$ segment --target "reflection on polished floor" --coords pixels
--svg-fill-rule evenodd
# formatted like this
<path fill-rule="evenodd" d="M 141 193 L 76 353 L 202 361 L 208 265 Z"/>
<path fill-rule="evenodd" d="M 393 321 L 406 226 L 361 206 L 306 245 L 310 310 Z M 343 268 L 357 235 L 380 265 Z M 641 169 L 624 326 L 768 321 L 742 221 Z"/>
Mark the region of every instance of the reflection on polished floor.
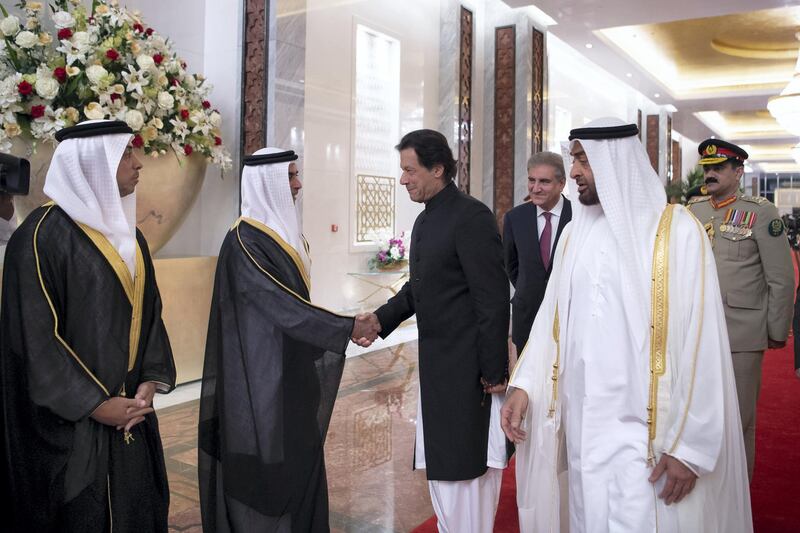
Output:
<path fill-rule="evenodd" d="M 417 342 L 414 341 L 347 359 L 346 365 L 326 444 L 326 462 L 330 495 L 330 522 L 332 532 L 408 532 L 433 514 L 424 472 L 411 470 L 415 429 L 414 422 L 418 397 Z M 170 532 L 201 532 L 197 480 L 197 422 L 199 401 L 195 400 L 158 411 L 171 492 Z"/>

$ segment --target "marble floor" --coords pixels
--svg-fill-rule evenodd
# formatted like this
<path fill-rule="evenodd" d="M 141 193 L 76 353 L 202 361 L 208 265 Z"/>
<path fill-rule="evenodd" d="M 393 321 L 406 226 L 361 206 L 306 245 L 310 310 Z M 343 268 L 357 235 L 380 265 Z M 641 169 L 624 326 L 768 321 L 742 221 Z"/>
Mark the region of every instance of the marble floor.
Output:
<path fill-rule="evenodd" d="M 417 341 L 411 341 L 347 359 L 340 389 L 326 443 L 326 461 L 329 489 L 331 530 L 337 532 L 408 532 L 433 514 L 424 472 L 411 470 L 418 389 L 417 360 Z M 170 532 L 201 532 L 197 482 L 197 451 L 196 444 L 199 401 L 193 401 L 158 409 L 171 493 Z"/>

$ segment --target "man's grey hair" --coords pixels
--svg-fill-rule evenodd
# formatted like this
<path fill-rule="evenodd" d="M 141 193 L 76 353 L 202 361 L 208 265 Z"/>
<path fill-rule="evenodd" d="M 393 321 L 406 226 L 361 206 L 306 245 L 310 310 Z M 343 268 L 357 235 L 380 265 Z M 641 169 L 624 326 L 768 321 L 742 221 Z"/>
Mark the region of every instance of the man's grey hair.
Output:
<path fill-rule="evenodd" d="M 527 168 L 529 171 L 534 167 L 541 165 L 548 165 L 555 169 L 555 173 L 556 179 L 560 182 L 564 182 L 566 178 L 566 175 L 562 156 L 556 153 L 547 151 L 543 151 L 531 155 L 527 163 Z"/>

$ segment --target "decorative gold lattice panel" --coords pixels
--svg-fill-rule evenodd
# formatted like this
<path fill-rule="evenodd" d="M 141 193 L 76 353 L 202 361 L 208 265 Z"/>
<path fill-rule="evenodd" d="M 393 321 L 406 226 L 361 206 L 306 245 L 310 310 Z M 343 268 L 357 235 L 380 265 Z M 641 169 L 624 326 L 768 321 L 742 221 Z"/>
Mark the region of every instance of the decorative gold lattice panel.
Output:
<path fill-rule="evenodd" d="M 394 236 L 395 226 L 395 179 L 391 177 L 365 175 L 359 174 L 357 178 L 356 219 L 356 243 L 367 243 L 375 241 L 382 237 L 386 238 Z"/>

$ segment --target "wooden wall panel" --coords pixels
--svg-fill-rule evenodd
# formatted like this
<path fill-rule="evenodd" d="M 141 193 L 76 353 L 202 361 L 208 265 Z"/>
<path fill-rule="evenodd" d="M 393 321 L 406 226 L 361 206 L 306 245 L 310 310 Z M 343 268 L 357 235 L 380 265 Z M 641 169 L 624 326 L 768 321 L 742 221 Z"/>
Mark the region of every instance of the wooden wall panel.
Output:
<path fill-rule="evenodd" d="M 472 11 L 462 6 L 460 10 L 460 49 L 459 72 L 458 140 L 457 155 L 457 182 L 459 189 L 468 194 L 470 190 L 470 186 L 472 123 L 472 91 L 473 61 L 474 19 Z"/>
<path fill-rule="evenodd" d="M 651 163 L 657 174 L 659 170 L 659 115 L 648 115 L 646 125 L 646 149 Z"/>
<path fill-rule="evenodd" d="M 243 71 L 241 138 L 241 155 L 250 154 L 263 147 L 266 141 L 265 129 L 266 123 L 267 49 L 267 40 L 268 16 L 266 0 L 245 0 Z"/>
<path fill-rule="evenodd" d="M 534 28 L 532 32 L 532 118 L 531 154 L 541 152 L 543 148 L 544 100 L 544 80 L 545 74 L 544 69 L 545 65 L 544 46 L 544 34 Z"/>
<path fill-rule="evenodd" d="M 516 39 L 514 26 L 495 27 L 495 67 L 494 120 L 494 211 L 500 228 L 504 214 L 513 207 L 514 175 L 515 108 L 515 81 Z"/>

